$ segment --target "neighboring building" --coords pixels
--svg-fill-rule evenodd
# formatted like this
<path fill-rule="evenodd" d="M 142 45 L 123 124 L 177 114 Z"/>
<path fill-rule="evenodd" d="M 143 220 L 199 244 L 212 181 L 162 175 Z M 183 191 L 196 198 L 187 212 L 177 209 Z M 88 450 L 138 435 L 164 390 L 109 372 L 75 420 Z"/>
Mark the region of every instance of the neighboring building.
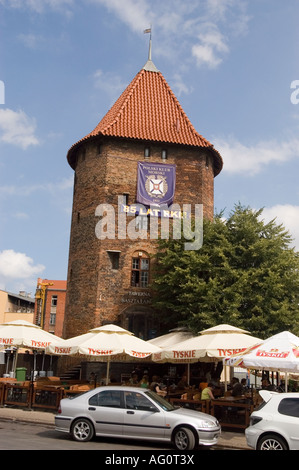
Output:
<path fill-rule="evenodd" d="M 65 311 L 65 303 L 67 282 L 62 280 L 54 280 L 40 279 L 37 280 L 37 287 L 35 296 L 36 300 L 35 309 L 35 323 L 40 326 L 45 330 L 56 335 L 57 336 L 62 337 Z"/>
<path fill-rule="evenodd" d="M 135 218 L 134 208 L 142 199 L 139 192 L 164 197 L 170 184 L 175 188 L 172 200 L 175 205 L 202 204 L 204 217 L 212 219 L 214 210 L 214 178 L 222 170 L 222 158 L 210 142 L 197 133 L 165 79 L 155 66 L 149 56 L 149 60 L 93 131 L 71 147 L 66 158 L 75 173 L 70 243 L 64 336 L 66 338 L 82 334 L 94 327 L 107 323 L 116 323 L 146 340 L 157 333 L 159 325 L 152 315 L 150 283 L 152 274 L 151 257 L 156 251 L 155 242 L 151 239 L 146 225 L 141 230 L 141 224 L 148 221 L 148 217 Z M 107 204 L 115 210 L 115 230 L 107 233 L 102 239 L 97 232 L 98 224 L 101 220 L 103 204 Z M 122 210 L 133 206 L 128 222 L 132 226 L 135 222 L 140 231 L 136 239 L 122 235 L 123 224 L 118 225 Z M 158 177 L 150 179 L 140 188 L 143 168 L 152 171 Z M 167 171 L 172 172 L 172 179 L 168 181 L 165 176 Z M 124 204 L 119 206 L 120 195 Z M 158 176 L 160 169 L 164 176 Z"/>
<path fill-rule="evenodd" d="M 0 323 L 4 323 L 16 320 L 22 319 L 27 321 L 33 323 L 34 317 L 35 303 L 35 299 L 31 297 L 31 294 L 24 291 L 21 291 L 17 294 L 0 290 Z"/>

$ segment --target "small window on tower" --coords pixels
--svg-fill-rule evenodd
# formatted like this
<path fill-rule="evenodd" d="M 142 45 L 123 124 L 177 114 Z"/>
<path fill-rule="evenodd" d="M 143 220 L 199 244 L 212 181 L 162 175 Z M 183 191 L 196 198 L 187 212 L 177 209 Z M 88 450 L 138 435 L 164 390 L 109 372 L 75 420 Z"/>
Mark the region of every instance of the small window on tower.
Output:
<path fill-rule="evenodd" d="M 137 256 L 132 258 L 131 286 L 134 287 L 148 287 L 149 281 L 149 258 L 143 253 L 141 253 L 141 254 Z"/>
<path fill-rule="evenodd" d="M 167 160 L 167 150 L 165 149 L 163 149 L 161 155 L 162 160 Z"/>
<path fill-rule="evenodd" d="M 145 158 L 149 158 L 150 156 L 150 149 L 149 147 L 145 147 L 144 152 L 144 156 Z"/>
<path fill-rule="evenodd" d="M 107 252 L 111 263 L 111 268 L 116 270 L 119 269 L 119 265 L 120 253 L 119 251 L 109 251 Z"/>
<path fill-rule="evenodd" d="M 129 203 L 129 193 L 123 193 L 122 198 L 122 203 L 126 205 L 130 204 Z"/>

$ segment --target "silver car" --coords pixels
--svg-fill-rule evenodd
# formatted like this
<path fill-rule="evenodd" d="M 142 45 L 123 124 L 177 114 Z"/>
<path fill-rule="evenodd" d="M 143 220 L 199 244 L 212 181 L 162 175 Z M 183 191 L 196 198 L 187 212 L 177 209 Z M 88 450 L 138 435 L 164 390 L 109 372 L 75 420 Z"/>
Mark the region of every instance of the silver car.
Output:
<path fill-rule="evenodd" d="M 201 412 L 180 408 L 176 408 L 166 400 L 150 390 L 135 387 L 115 386 L 103 386 L 73 397 L 62 399 L 55 420 L 56 430 L 70 433 L 74 439 L 81 442 L 88 441 L 95 436 L 109 436 L 119 438 L 130 438 L 172 443 L 179 450 L 192 450 L 198 445 L 210 446 L 216 444 L 221 432 L 220 426 L 216 418 Z"/>
<path fill-rule="evenodd" d="M 249 446 L 257 450 L 299 450 L 299 393 L 279 393 L 263 390 L 259 392 L 263 400 L 259 408 L 252 413 L 250 417 L 250 426 L 245 431 L 247 442 Z"/>

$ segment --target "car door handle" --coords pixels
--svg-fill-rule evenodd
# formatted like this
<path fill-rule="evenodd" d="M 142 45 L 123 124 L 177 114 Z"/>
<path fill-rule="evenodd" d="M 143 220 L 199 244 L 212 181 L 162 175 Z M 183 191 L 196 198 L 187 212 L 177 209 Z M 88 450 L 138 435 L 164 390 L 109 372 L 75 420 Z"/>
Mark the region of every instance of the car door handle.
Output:
<path fill-rule="evenodd" d="M 90 411 L 94 411 L 97 409 L 94 407 L 89 407 L 88 410 Z"/>
<path fill-rule="evenodd" d="M 134 414 L 134 411 L 127 411 L 127 414 Z"/>

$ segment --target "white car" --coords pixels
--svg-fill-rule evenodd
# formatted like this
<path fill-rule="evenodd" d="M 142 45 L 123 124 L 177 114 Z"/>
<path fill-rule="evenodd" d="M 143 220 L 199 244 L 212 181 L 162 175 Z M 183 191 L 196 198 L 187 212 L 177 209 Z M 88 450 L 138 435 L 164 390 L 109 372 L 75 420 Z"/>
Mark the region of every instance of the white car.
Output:
<path fill-rule="evenodd" d="M 248 446 L 258 450 L 299 450 L 299 393 L 279 393 L 263 390 L 259 392 L 263 400 L 259 408 L 252 413 L 250 417 L 250 426 L 245 431 L 246 438 Z"/>
<path fill-rule="evenodd" d="M 129 438 L 173 443 L 178 450 L 192 450 L 198 445 L 210 446 L 216 444 L 221 432 L 220 426 L 216 418 L 201 412 L 180 408 L 176 408 L 163 398 L 152 391 L 137 387 L 113 386 L 103 386 L 70 398 L 61 399 L 58 413 L 55 417 L 56 430 L 70 433 L 75 440 L 83 442 L 89 440 L 94 436 L 107 436 L 119 438 Z"/>

